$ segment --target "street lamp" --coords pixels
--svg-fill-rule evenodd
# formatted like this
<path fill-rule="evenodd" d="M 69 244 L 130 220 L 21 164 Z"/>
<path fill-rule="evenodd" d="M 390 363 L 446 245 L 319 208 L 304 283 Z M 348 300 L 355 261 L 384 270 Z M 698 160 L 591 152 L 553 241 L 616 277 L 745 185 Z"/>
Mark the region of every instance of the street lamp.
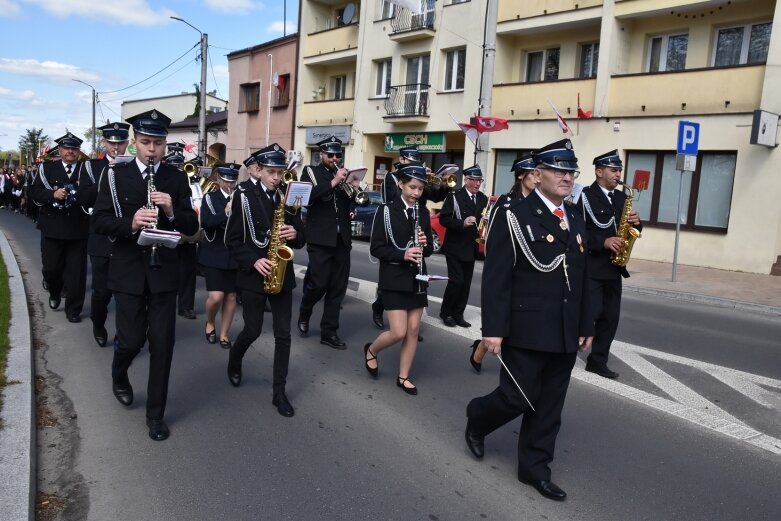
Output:
<path fill-rule="evenodd" d="M 194 26 L 182 18 L 171 16 L 170 18 L 184 23 L 199 32 L 201 36 L 200 42 L 201 48 L 201 69 L 200 92 L 200 98 L 198 150 L 201 159 L 206 166 L 207 157 L 206 152 L 206 124 L 205 120 L 206 104 L 207 59 L 208 34 L 204 33 Z"/>
<path fill-rule="evenodd" d="M 92 89 L 92 155 L 94 158 L 96 151 L 96 104 L 97 100 L 96 95 L 96 89 L 91 85 L 81 80 L 75 79 L 71 79 L 74 81 L 86 85 Z"/>

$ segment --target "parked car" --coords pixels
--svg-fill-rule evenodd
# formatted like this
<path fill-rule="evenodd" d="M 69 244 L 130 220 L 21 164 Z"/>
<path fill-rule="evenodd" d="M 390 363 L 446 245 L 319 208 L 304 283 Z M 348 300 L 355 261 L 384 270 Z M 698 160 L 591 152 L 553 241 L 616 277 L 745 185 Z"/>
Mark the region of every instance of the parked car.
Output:
<path fill-rule="evenodd" d="M 438 253 L 444 243 L 447 230 L 444 225 L 441 224 L 439 218 L 439 213 L 431 215 L 430 221 L 431 221 L 433 243 L 434 249 L 434 253 Z M 483 243 L 478 245 L 478 255 L 480 258 L 484 258 L 485 252 L 485 244 Z"/>
<path fill-rule="evenodd" d="M 374 216 L 378 207 L 382 204 L 382 196 L 380 191 L 368 191 L 369 200 L 369 204 L 363 207 L 357 206 L 355 209 L 355 214 L 351 222 L 351 232 L 353 238 L 366 239 L 370 238 Z"/>

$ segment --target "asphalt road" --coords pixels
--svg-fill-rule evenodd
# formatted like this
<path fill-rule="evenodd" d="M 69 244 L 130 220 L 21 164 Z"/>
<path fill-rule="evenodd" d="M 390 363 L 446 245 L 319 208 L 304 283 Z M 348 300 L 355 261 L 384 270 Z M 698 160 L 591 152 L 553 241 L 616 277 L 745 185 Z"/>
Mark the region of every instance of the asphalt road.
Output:
<path fill-rule="evenodd" d="M 385 352 L 380 360 L 380 379 L 372 381 L 363 368 L 361 346 L 376 336 L 368 305 L 377 267 L 369 263 L 366 243 L 354 248 L 351 290 L 343 308 L 341 333 L 350 349 L 339 352 L 319 344 L 316 307 L 309 339 L 294 338 L 287 389 L 297 416 L 286 420 L 270 405 L 273 346 L 265 332 L 245 357 L 243 386 L 231 388 L 225 374 L 226 352 L 203 340 L 203 281 L 199 279 L 195 322 L 179 318 L 167 414 L 172 438 L 159 444 L 148 439 L 144 422 L 145 384 L 149 358 L 144 350 L 129 371 L 137 399 L 128 410 L 118 404 L 110 391 L 110 349 L 101 349 L 92 341 L 90 321 L 69 325 L 62 311 L 49 311 L 40 282 L 39 236 L 27 219 L 2 211 L 0 221 L 25 271 L 39 343 L 38 372 L 46 376 L 53 396 L 48 405 L 68 415 L 66 434 L 55 442 L 72 447 L 71 452 L 39 442 L 43 464 L 38 486 L 44 491 L 65 491 L 71 500 L 64 519 L 200 520 L 299 519 L 464 520 L 468 519 L 627 520 L 775 520 L 781 518 L 781 446 L 773 445 L 781 435 L 781 402 L 775 382 L 781 380 L 778 339 L 781 329 L 779 320 L 627 293 L 614 364 L 623 388 L 610 387 L 577 368 L 570 388 L 553 467 L 554 480 L 570 494 L 566 503 L 550 502 L 514 479 L 518 421 L 499 430 L 487 439 L 485 459 L 476 462 L 464 444 L 465 406 L 470 398 L 492 391 L 497 382 L 498 362 L 487 359 L 481 376 L 473 373 L 468 363 L 469 331 L 440 327 L 436 297 L 444 288 L 434 288 L 412 376 L 421 394 L 411 398 L 395 387 L 398 349 Z M 730 434 L 705 420 L 713 409 L 770 439 L 768 446 Z M 444 258 L 434 257 L 429 271 L 444 274 Z M 479 303 L 479 274 L 477 270 L 470 304 Z M 693 420 L 678 409 L 699 409 Z M 296 263 L 305 262 L 306 253 L 297 251 Z"/>

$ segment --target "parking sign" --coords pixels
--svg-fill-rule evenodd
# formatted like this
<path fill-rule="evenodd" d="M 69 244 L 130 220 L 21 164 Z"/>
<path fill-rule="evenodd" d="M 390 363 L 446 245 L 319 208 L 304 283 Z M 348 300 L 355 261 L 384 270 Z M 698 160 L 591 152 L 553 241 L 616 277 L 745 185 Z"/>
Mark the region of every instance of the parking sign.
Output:
<path fill-rule="evenodd" d="M 679 121 L 677 145 L 677 154 L 692 155 L 696 156 L 698 153 L 698 147 L 700 124 L 698 123 L 687 121 Z"/>

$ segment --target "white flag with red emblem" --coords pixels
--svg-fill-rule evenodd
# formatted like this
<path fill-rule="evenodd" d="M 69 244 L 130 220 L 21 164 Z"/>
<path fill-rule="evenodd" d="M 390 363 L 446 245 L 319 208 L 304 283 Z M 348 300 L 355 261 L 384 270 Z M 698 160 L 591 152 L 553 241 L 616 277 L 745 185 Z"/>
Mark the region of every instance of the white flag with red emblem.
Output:
<path fill-rule="evenodd" d="M 548 101 L 556 115 L 558 124 L 561 129 L 563 133 L 572 132 L 568 125 L 566 121 L 553 104 L 549 99 Z"/>
<path fill-rule="evenodd" d="M 423 10 L 422 9 L 422 0 L 388 0 L 392 3 L 400 7 L 405 8 L 412 12 L 414 14 L 422 14 Z"/>

